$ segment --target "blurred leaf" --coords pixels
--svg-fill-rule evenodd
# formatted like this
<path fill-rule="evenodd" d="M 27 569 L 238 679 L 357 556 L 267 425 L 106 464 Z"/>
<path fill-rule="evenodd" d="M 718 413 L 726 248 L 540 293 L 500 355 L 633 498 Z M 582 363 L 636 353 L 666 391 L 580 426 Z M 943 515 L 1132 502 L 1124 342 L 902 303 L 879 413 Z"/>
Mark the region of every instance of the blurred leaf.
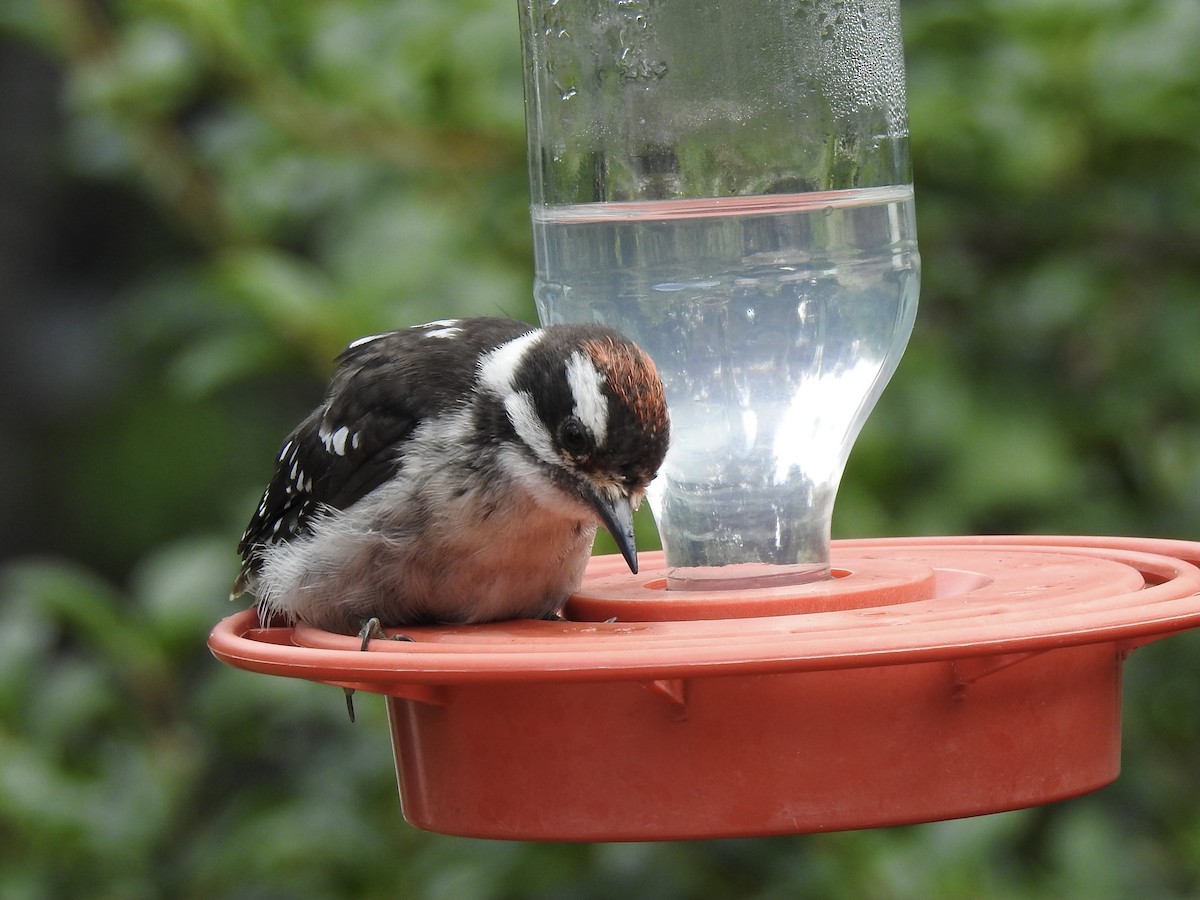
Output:
<path fill-rule="evenodd" d="M 108 665 L 132 687 L 140 687 L 163 681 L 167 677 L 168 665 L 160 647 L 146 631 L 124 617 L 121 610 L 122 600 L 108 585 L 84 569 L 59 562 L 46 561 L 15 564 L 4 569 L 0 583 L 0 594 L 11 604 L 29 606 L 70 633 L 72 639 L 100 652 Z"/>
<path fill-rule="evenodd" d="M 186 540 L 160 548 L 141 562 L 131 575 L 131 592 L 137 604 L 137 614 L 146 616 L 147 624 L 166 645 L 184 649 L 185 645 L 205 636 L 215 623 L 215 617 L 225 613 L 231 614 L 235 610 L 227 605 L 229 588 L 236 573 L 236 556 L 233 546 L 216 538 Z"/>
<path fill-rule="evenodd" d="M 353 729 L 336 688 L 236 671 L 214 662 L 203 642 L 213 622 L 235 609 L 226 600 L 237 538 L 286 430 L 316 401 L 335 354 L 354 336 L 437 317 L 486 313 L 533 317 L 519 38 L 511 5 L 490 0 L 327 0 L 313 5 L 282 0 L 10 0 L 0 5 L 0 36 L 28 44 L 0 66 L 0 119 L 6 130 L 0 222 L 9 369 L 0 470 L 28 474 L 35 500 L 10 510 L 10 533 L 43 554 L 0 569 L 0 896 L 203 897 L 804 898 L 1200 897 L 1197 635 L 1178 636 L 1138 650 L 1126 663 L 1124 775 L 1114 786 L 1086 800 L 986 818 L 849 834 L 639 845 L 543 845 L 473 841 L 419 833 L 402 823 L 381 698 L 361 696 Z M 908 90 L 924 274 L 920 315 L 909 351 L 851 455 L 835 519 L 840 535 L 1064 531 L 1197 536 L 1200 519 L 1200 265 L 1200 3 L 1183 0 L 904 0 Z M 59 399 L 46 375 L 70 368 L 77 394 Z M 102 349 L 76 354 L 68 324 Z M 655 542 L 645 511 L 637 524 L 644 547 Z M 56 106 L 29 86 L 59 92 Z"/>

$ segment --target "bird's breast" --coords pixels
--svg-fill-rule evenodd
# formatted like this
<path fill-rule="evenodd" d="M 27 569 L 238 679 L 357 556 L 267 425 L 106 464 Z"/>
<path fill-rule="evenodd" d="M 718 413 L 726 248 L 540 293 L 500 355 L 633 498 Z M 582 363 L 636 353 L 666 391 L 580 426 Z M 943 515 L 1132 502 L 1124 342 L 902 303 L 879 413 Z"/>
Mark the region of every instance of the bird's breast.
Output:
<path fill-rule="evenodd" d="M 370 575 L 376 586 L 374 614 L 390 625 L 416 621 L 471 623 L 522 617 L 543 617 L 555 613 L 581 581 L 597 527 L 593 516 L 582 505 L 565 503 L 549 507 L 516 484 L 491 481 L 478 490 L 456 490 L 444 482 L 415 486 L 389 503 L 383 494 L 369 508 L 346 511 L 361 522 L 351 530 L 363 535 L 361 543 L 348 555 L 359 558 L 354 568 Z M 433 482 L 454 481 L 451 473 L 444 473 Z"/>

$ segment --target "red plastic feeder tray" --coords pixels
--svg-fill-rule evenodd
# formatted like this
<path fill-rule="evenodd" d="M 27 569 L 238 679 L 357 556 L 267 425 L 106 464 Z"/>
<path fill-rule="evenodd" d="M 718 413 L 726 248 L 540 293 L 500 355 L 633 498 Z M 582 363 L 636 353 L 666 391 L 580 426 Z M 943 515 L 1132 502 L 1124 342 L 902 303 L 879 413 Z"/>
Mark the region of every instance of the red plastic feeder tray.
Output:
<path fill-rule="evenodd" d="M 414 642 L 375 641 L 362 653 L 355 638 L 306 627 L 261 629 L 251 609 L 225 619 L 211 632 L 210 648 L 225 663 L 256 672 L 297 677 L 386 695 L 404 815 L 416 827 L 457 835 L 524 840 L 658 840 L 816 832 L 913 823 L 1003 811 L 1072 797 L 1109 784 L 1119 773 L 1121 666 L 1129 650 L 1200 624 L 1200 543 L 1093 537 L 988 537 L 835 541 L 832 580 L 807 585 L 710 594 L 666 591 L 663 554 L 642 554 L 642 575 L 630 576 L 619 557 L 595 558 L 564 622 L 516 621 L 477 626 L 405 628 Z"/>

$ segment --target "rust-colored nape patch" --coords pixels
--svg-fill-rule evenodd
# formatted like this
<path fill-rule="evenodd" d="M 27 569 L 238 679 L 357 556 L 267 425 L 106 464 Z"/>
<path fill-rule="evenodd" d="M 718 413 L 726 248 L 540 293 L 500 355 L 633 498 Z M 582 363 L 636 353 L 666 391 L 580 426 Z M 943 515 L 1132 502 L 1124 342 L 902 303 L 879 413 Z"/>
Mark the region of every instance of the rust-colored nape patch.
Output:
<path fill-rule="evenodd" d="M 669 431 L 669 419 L 664 390 L 653 360 L 639 347 L 631 342 L 618 342 L 612 339 L 592 339 L 582 342 L 582 346 L 605 377 L 614 396 L 653 434 L 661 434 Z"/>

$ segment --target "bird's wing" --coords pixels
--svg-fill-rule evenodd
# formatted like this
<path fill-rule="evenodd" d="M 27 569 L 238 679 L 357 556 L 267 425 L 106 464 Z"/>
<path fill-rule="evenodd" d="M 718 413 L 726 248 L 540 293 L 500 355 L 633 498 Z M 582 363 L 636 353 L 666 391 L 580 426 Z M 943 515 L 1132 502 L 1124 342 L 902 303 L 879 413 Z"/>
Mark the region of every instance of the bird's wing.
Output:
<path fill-rule="evenodd" d="M 473 319 L 456 326 L 423 326 L 372 336 L 352 343 L 340 356 L 324 402 L 287 437 L 277 457 L 275 471 L 237 548 L 244 562 L 234 589 L 235 594 L 246 590 L 258 566 L 261 548 L 309 533 L 317 519 L 331 510 L 345 509 L 392 477 L 404 464 L 404 442 L 422 421 L 462 404 L 475 383 L 478 354 L 531 328 L 527 325 L 500 319 Z"/>

